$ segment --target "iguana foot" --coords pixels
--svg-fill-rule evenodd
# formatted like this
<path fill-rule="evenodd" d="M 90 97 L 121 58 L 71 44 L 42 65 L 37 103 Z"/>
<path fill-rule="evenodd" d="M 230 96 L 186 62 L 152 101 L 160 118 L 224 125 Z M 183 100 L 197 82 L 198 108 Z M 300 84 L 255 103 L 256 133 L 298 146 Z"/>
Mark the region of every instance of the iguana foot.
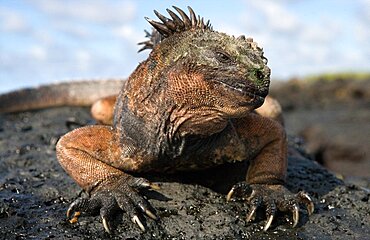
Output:
<path fill-rule="evenodd" d="M 281 211 L 291 211 L 293 215 L 293 228 L 297 225 L 299 218 L 299 204 L 302 203 L 306 205 L 309 216 L 314 212 L 314 204 L 310 196 L 306 193 L 302 191 L 296 194 L 293 194 L 284 187 L 285 186 L 279 185 L 253 184 L 249 184 L 245 182 L 240 182 L 233 186 L 227 196 L 227 201 L 234 197 L 240 199 L 246 200 L 250 206 L 250 211 L 246 218 L 247 222 L 254 220 L 256 213 L 257 208 L 264 205 L 266 209 L 266 216 L 267 220 L 263 230 L 265 231 L 268 230 L 272 222 L 277 209 Z"/>
<path fill-rule="evenodd" d="M 117 209 L 120 209 L 127 213 L 131 218 L 132 222 L 138 225 L 141 230 L 145 232 L 145 228 L 139 217 L 141 212 L 145 214 L 156 221 L 157 217 L 151 209 L 153 209 L 150 205 L 137 191 L 141 188 L 146 188 L 159 189 L 158 185 L 154 184 L 143 178 L 137 178 L 127 175 L 117 179 L 105 182 L 95 190 L 93 192 L 90 198 L 84 198 L 82 197 L 77 199 L 71 203 L 67 211 L 67 217 L 71 223 L 75 223 L 82 212 L 93 214 L 94 213 L 100 213 L 104 229 L 107 233 L 111 233 L 111 229 L 109 221 L 112 216 Z"/>

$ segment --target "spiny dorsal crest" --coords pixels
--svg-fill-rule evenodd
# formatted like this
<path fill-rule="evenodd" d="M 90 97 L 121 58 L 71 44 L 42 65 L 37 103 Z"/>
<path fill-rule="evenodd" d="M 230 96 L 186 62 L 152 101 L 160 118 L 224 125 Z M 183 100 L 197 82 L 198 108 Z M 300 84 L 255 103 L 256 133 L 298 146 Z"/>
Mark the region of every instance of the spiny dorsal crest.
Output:
<path fill-rule="evenodd" d="M 192 8 L 188 6 L 190 17 L 182 10 L 174 5 L 173 8 L 180 14 L 181 18 L 175 13 L 169 9 L 166 9 L 172 19 L 167 18 L 155 10 L 154 11 L 155 15 L 161 20 L 161 22 L 157 22 L 147 17 L 144 18 L 154 27 L 152 34 L 146 31 L 146 36 L 150 40 L 138 44 L 145 45 L 139 51 L 139 52 L 146 49 L 152 49 L 162 40 L 172 35 L 177 32 L 184 32 L 190 30 L 194 30 L 199 29 L 203 30 L 207 29 L 212 31 L 213 29 L 211 25 L 209 19 L 205 24 L 204 18 L 199 16 L 199 14 L 197 18 Z"/>
<path fill-rule="evenodd" d="M 181 18 L 172 11 L 168 9 L 166 9 L 172 19 L 167 18 L 155 10 L 154 11 L 155 15 L 162 21 L 162 23 L 152 20 L 147 17 L 144 18 L 153 26 L 152 32 L 151 33 L 145 30 L 146 36 L 149 40 L 143 42 L 137 43 L 140 45 L 144 45 L 138 52 L 142 51 L 146 49 L 153 49 L 157 45 L 164 39 L 174 34 L 174 33 L 200 29 L 201 30 L 205 30 L 207 29 L 213 31 L 213 27 L 211 25 L 209 20 L 204 24 L 204 18 L 199 16 L 199 14 L 197 18 L 192 8 L 188 6 L 190 17 L 182 10 L 174 5 L 173 7 L 179 14 Z M 243 34 L 236 39 L 244 42 L 252 49 L 261 52 L 261 55 L 265 60 L 267 64 L 267 59 L 263 55 L 263 49 L 258 47 L 257 43 L 251 38 L 246 38 Z"/>

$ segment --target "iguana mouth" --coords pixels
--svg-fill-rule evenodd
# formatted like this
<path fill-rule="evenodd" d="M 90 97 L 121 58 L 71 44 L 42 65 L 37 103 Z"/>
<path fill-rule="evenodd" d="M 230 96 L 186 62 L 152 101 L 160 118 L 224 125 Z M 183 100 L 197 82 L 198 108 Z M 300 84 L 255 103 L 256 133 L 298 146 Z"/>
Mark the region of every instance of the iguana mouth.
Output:
<path fill-rule="evenodd" d="M 226 80 L 215 80 L 223 86 L 236 92 L 239 92 L 240 94 L 247 95 L 251 97 L 265 98 L 267 96 L 268 92 L 268 87 L 264 87 L 260 89 L 245 83 L 241 83 L 240 81 L 232 80 L 234 81 Z"/>

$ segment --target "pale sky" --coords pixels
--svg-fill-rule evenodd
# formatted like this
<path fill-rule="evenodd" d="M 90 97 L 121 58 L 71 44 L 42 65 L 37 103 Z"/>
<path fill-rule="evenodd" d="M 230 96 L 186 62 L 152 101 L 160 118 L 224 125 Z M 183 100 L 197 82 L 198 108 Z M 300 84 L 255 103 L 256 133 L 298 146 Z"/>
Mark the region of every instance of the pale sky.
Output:
<path fill-rule="evenodd" d="M 0 92 L 71 79 L 118 77 L 127 77 L 141 61 L 147 57 L 148 51 L 137 53 L 139 47 L 137 43 L 145 40 L 144 29 L 151 29 L 144 16 L 156 19 L 153 8 L 168 16 L 165 9 L 175 5 L 187 11 L 186 6 L 191 6 L 196 13 L 210 20 L 215 30 L 225 32 L 231 35 L 243 34 L 254 39 L 264 50 L 271 69 L 273 79 L 286 79 L 291 77 L 328 72 L 359 71 L 370 71 L 370 0 L 230 0 L 226 1 L 204 0 L 180 1 L 146 0 L 0 0 Z"/>

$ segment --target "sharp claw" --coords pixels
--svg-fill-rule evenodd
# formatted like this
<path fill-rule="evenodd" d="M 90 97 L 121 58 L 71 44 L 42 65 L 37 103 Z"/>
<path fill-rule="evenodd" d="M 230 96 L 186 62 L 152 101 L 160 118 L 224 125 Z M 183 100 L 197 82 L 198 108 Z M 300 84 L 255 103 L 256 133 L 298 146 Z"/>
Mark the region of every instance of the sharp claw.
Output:
<path fill-rule="evenodd" d="M 234 193 L 234 188 L 232 188 L 227 195 L 226 200 L 228 203 L 230 201 Z"/>
<path fill-rule="evenodd" d="M 145 214 L 151 218 L 155 220 L 157 220 L 157 216 L 149 210 L 147 210 L 149 209 L 145 210 Z"/>
<path fill-rule="evenodd" d="M 299 208 L 297 204 L 294 204 L 292 212 L 293 212 L 293 227 L 292 225 L 293 229 L 297 224 L 299 219 Z"/>
<path fill-rule="evenodd" d="M 145 227 L 144 226 L 140 220 L 137 215 L 134 215 L 132 218 L 132 222 L 133 222 L 138 225 L 141 230 L 144 231 L 145 231 Z"/>
<path fill-rule="evenodd" d="M 69 207 L 66 213 L 66 217 L 69 218 L 70 218 L 72 209 L 73 208 Z"/>
<path fill-rule="evenodd" d="M 155 220 L 157 220 L 157 216 L 150 210 L 149 209 L 149 205 L 146 204 L 145 201 L 141 201 L 143 202 L 139 202 L 138 205 L 138 206 L 146 215 Z"/>
<path fill-rule="evenodd" d="M 314 203 L 313 202 L 309 202 L 311 203 L 307 204 L 307 208 L 308 214 L 309 216 L 312 215 L 313 211 L 314 213 Z"/>
<path fill-rule="evenodd" d="M 150 188 L 155 190 L 159 190 L 160 188 L 159 184 L 153 183 L 144 178 L 135 178 L 133 182 L 130 184 L 132 184 L 131 186 L 142 188 Z"/>
<path fill-rule="evenodd" d="M 76 205 L 74 201 L 72 204 L 70 204 L 68 209 L 66 213 L 67 218 L 69 218 L 74 210 Z"/>
<path fill-rule="evenodd" d="M 274 216 L 275 215 L 270 215 L 264 227 L 263 231 L 267 231 L 269 228 L 273 220 Z"/>
<path fill-rule="evenodd" d="M 307 206 L 308 215 L 311 215 L 314 211 L 314 204 L 312 199 L 307 193 L 303 192 L 301 192 L 300 196 L 303 201 Z"/>
<path fill-rule="evenodd" d="M 103 226 L 105 230 L 108 234 L 111 234 L 111 231 L 108 223 L 105 217 L 102 217 L 102 220 Z"/>
<path fill-rule="evenodd" d="M 247 216 L 246 221 L 249 222 L 254 220 L 256 213 L 257 206 L 253 206 L 250 212 Z"/>

